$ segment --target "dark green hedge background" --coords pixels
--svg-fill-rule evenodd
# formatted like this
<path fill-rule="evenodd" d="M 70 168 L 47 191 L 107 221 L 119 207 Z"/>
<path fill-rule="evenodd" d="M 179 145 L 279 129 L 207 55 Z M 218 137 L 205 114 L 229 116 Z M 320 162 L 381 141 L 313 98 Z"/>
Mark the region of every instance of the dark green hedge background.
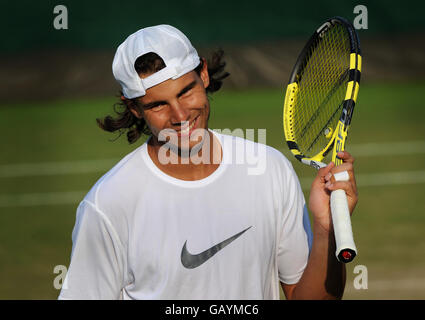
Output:
<path fill-rule="evenodd" d="M 202 46 L 231 43 L 235 44 L 308 36 L 324 20 L 335 15 L 343 16 L 352 21 L 356 15 L 352 11 L 357 4 L 364 4 L 368 10 L 368 35 L 399 33 L 419 33 L 425 31 L 424 5 L 419 1 L 390 1 L 386 0 L 366 1 L 313 1 L 259 0 L 255 1 L 227 0 L 195 0 L 173 1 L 168 0 L 110 1 L 59 1 L 4 1 L 0 6 L 0 28 L 1 32 L 0 49 L 3 54 L 42 48 L 104 49 L 115 48 L 129 34 L 143 27 L 164 23 L 174 25 L 186 33 L 195 45 Z M 69 30 L 54 30 L 53 25 L 53 8 L 57 5 L 65 5 L 68 9 Z"/>

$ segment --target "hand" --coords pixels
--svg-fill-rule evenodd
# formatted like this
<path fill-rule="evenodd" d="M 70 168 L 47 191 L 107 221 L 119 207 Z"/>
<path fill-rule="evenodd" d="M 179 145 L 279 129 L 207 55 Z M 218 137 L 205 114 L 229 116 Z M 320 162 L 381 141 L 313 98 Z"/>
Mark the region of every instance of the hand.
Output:
<path fill-rule="evenodd" d="M 354 160 L 350 153 L 344 151 L 338 153 L 338 157 L 344 161 L 341 165 L 337 166 L 332 162 L 327 166 L 319 170 L 317 175 L 312 184 L 309 201 L 309 208 L 313 215 L 315 225 L 321 227 L 324 231 L 329 232 L 332 230 L 332 224 L 330 204 L 330 195 L 331 191 L 341 189 L 346 192 L 350 214 L 352 214 L 357 203 L 358 197 L 356 182 L 353 168 Z M 342 172 L 343 171 L 347 171 L 350 177 L 349 181 L 335 181 L 333 175 L 338 172 Z"/>

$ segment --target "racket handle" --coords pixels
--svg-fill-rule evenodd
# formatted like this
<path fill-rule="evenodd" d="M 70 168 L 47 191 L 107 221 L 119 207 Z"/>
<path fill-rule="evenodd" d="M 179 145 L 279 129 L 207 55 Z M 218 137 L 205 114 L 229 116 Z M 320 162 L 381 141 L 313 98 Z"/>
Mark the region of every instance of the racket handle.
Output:
<path fill-rule="evenodd" d="M 341 189 L 332 191 L 330 199 L 331 205 L 331 211 L 334 231 L 336 244 L 336 256 L 339 261 L 345 263 L 351 262 L 357 254 L 357 250 L 354 242 L 347 197 L 344 190 Z M 338 181 L 348 181 L 348 173 L 345 178 L 340 175 L 334 178 Z"/>

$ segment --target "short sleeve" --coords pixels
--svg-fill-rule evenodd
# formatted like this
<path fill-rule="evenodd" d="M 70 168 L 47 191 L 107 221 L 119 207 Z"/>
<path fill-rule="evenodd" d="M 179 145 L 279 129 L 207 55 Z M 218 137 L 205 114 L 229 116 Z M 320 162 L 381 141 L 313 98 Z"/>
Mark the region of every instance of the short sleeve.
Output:
<path fill-rule="evenodd" d="M 93 299 L 119 299 L 121 290 L 124 286 L 125 266 L 125 257 L 122 245 L 116 232 L 109 220 L 96 206 L 87 200 L 83 200 L 78 207 L 76 222 L 72 235 L 73 242 L 70 265 L 60 294 L 58 299 L 78 299 L 82 300 Z"/>
<path fill-rule="evenodd" d="M 283 184 L 284 188 L 283 192 L 284 196 L 282 211 L 282 218 L 280 228 L 280 234 L 277 257 L 278 271 L 279 280 L 286 284 L 294 284 L 298 282 L 302 275 L 307 264 L 312 244 L 312 235 L 308 212 L 304 197 L 298 178 L 290 163 L 289 163 L 286 178 Z"/>

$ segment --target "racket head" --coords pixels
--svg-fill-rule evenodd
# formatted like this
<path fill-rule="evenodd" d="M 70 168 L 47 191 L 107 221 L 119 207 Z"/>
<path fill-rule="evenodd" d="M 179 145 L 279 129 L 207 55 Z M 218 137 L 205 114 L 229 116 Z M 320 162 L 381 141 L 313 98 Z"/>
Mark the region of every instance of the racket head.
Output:
<path fill-rule="evenodd" d="M 343 150 L 348 129 L 352 116 L 359 88 L 361 72 L 361 56 L 359 39 L 353 25 L 342 17 L 335 17 L 328 20 L 317 29 L 310 38 L 301 52 L 292 71 L 286 91 L 283 116 L 284 130 L 286 140 L 289 148 L 296 158 L 306 164 L 316 167 L 324 166 L 321 162 L 335 145 L 333 158 L 336 157 L 336 152 Z"/>

